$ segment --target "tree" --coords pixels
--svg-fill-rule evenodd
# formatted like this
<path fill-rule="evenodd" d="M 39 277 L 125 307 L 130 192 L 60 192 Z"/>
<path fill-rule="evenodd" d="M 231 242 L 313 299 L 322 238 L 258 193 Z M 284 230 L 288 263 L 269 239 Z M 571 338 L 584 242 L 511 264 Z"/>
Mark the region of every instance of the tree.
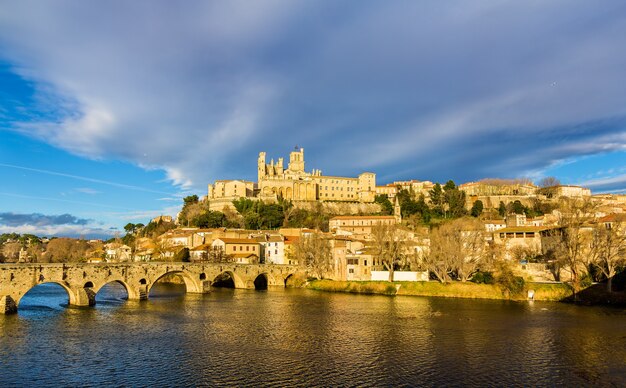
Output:
<path fill-rule="evenodd" d="M 132 223 L 128 223 L 124 226 L 124 230 L 125 230 L 127 234 L 134 234 L 136 227 L 136 225 Z"/>
<path fill-rule="evenodd" d="M 380 212 L 384 215 L 392 215 L 394 211 L 393 205 L 386 194 L 382 194 L 380 195 L 376 195 L 375 198 L 375 203 L 378 203 L 381 207 L 382 211 Z"/>
<path fill-rule="evenodd" d="M 46 248 L 46 251 L 43 258 L 46 262 L 60 263 L 67 262 L 79 262 L 84 261 L 86 257 L 86 253 L 89 248 L 87 241 L 80 239 L 80 240 L 68 238 L 56 238 L 49 241 Z"/>
<path fill-rule="evenodd" d="M 540 188 L 548 188 L 552 187 L 559 186 L 561 183 L 559 179 L 553 176 L 543 177 L 537 184 Z"/>
<path fill-rule="evenodd" d="M 505 204 L 503 203 L 505 202 L 500 201 L 498 209 L 498 213 L 500 217 L 504 218 L 505 217 L 507 213 L 507 209 Z"/>
<path fill-rule="evenodd" d="M 544 195 L 548 198 L 552 198 L 556 195 L 557 191 L 556 192 L 557 187 L 561 184 L 559 180 L 555 177 L 549 176 L 551 177 L 545 177 L 541 179 L 538 183 L 539 188 L 539 193 Z"/>
<path fill-rule="evenodd" d="M 626 229 L 620 222 L 606 225 L 601 224 L 595 227 L 592 233 L 591 249 L 592 259 L 592 265 L 599 270 L 607 279 L 607 291 L 612 293 L 612 278 L 616 275 L 618 268 L 623 267 L 626 263 Z"/>
<path fill-rule="evenodd" d="M 324 278 L 327 274 L 331 272 L 333 268 L 332 251 L 330 243 L 324 236 L 319 233 L 311 233 L 300 237 L 295 245 L 291 255 L 292 259 L 296 260 L 301 265 L 306 267 L 309 273 L 320 279 Z"/>
<path fill-rule="evenodd" d="M 22 247 L 22 245 L 18 242 L 8 242 L 2 245 L 1 253 L 4 256 L 5 262 L 17 262 L 19 258 L 19 253 Z"/>
<path fill-rule="evenodd" d="M 448 217 L 453 218 L 457 218 L 462 216 L 466 214 L 465 206 L 465 202 L 466 196 L 464 191 L 458 189 L 455 185 L 453 181 L 449 181 L 444 188 L 445 190 L 444 196 L 445 198 L 445 202 L 447 205 L 447 213 Z"/>
<path fill-rule="evenodd" d="M 188 205 L 192 204 L 200 202 L 199 201 L 199 197 L 196 195 L 191 195 L 183 198 L 184 204 L 184 205 Z"/>
<path fill-rule="evenodd" d="M 509 207 L 508 205 L 507 208 L 508 213 L 521 214 L 526 214 L 529 210 L 518 200 L 513 201 L 515 202 L 509 203 Z"/>
<path fill-rule="evenodd" d="M 430 196 L 430 200 L 434 207 L 435 212 L 440 213 L 438 214 L 443 214 L 444 194 L 441 185 L 437 182 L 429 192 Z"/>
<path fill-rule="evenodd" d="M 257 211 L 256 210 L 256 206 L 257 202 L 252 200 L 251 199 L 242 197 L 236 200 L 233 200 L 233 204 L 238 212 L 243 215 L 245 213 L 249 210 Z"/>
<path fill-rule="evenodd" d="M 217 211 L 210 211 L 209 211 L 196 215 L 193 219 L 191 223 L 193 225 L 200 228 L 218 228 L 224 226 L 226 221 L 226 217 L 224 213 Z"/>
<path fill-rule="evenodd" d="M 482 213 L 484 208 L 483 206 L 483 202 L 480 200 L 476 200 L 478 201 L 475 201 L 472 207 L 470 212 L 471 216 L 475 217 L 479 217 Z"/>
<path fill-rule="evenodd" d="M 457 219 L 443 224 L 434 228 L 431 232 L 430 248 L 422 255 L 422 262 L 433 275 L 442 283 L 450 279 L 452 274 L 462 282 L 469 280 L 485 262 L 487 254 L 487 249 L 484 238 L 482 224 L 474 219 Z"/>
<path fill-rule="evenodd" d="M 587 261 L 588 257 L 587 253 L 590 247 L 590 237 L 589 233 L 585 233 L 585 223 L 591 220 L 594 213 L 595 205 L 588 199 L 564 198 L 560 203 L 558 222 L 558 228 L 552 230 L 549 250 L 549 254 L 553 256 L 556 261 L 558 266 L 567 268 L 571 272 L 574 291 L 575 295 L 580 288 L 580 283 L 581 275 L 585 274 L 589 264 Z"/>
<path fill-rule="evenodd" d="M 404 238 L 401 235 L 397 225 L 379 224 L 372 227 L 373 244 L 374 252 L 374 258 L 375 262 L 384 267 L 389 273 L 389 282 L 393 281 L 394 272 L 396 268 L 405 262 L 406 243 Z"/>

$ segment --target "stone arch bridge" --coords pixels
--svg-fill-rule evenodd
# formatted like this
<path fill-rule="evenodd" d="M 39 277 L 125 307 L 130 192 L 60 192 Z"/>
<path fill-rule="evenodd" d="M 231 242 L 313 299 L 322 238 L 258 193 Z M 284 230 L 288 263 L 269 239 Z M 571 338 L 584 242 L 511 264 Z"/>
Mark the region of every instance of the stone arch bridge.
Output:
<path fill-rule="evenodd" d="M 99 290 L 107 284 L 113 282 L 119 283 L 125 287 L 129 300 L 146 300 L 153 285 L 166 275 L 178 275 L 184 282 L 188 293 L 209 293 L 213 283 L 227 275 L 231 278 L 235 288 L 245 289 L 285 287 L 288 278 L 303 270 L 297 266 L 268 264 L 251 265 L 245 264 L 213 263 L 152 262 L 148 263 L 105 263 L 97 264 L 75 263 L 53 264 L 0 264 L 0 313 L 16 313 L 21 299 L 31 288 L 43 283 L 54 283 L 63 287 L 69 295 L 69 305 L 82 306 L 95 306 L 95 297 Z"/>

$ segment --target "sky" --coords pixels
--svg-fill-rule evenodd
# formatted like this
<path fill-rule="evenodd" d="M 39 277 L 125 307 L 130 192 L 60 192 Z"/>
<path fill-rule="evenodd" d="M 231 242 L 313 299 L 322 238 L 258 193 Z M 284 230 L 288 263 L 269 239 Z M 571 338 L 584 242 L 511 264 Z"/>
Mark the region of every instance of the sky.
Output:
<path fill-rule="evenodd" d="M 557 176 L 562 183 L 589 186 L 594 193 L 626 191 L 626 2 L 603 0 L 602 6 L 590 1 L 345 1 L 340 0 L 174 1 L 0 1 L 0 232 L 34 233 L 39 235 L 110 236 L 122 232 L 126 222 L 145 222 L 160 214 L 176 215 L 186 194 L 206 195 L 206 185 L 217 179 L 256 179 L 256 158 L 261 150 L 271 158 L 286 157 L 296 145 L 305 148 L 306 170 L 320 169 L 327 175 L 355 176 L 364 171 L 376 172 L 379 185 L 406 179 L 465 182 L 488 178 L 529 178 L 536 181 L 546 176 Z"/>

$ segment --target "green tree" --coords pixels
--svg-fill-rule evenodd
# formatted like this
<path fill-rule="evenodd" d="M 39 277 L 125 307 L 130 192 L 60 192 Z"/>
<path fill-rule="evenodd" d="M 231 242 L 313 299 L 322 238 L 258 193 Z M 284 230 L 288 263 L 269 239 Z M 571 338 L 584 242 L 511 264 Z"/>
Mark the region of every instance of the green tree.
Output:
<path fill-rule="evenodd" d="M 437 182 L 429 192 L 430 196 L 430 200 L 434 207 L 434 211 L 439 214 L 443 215 L 444 195 L 441 185 Z"/>
<path fill-rule="evenodd" d="M 199 202 L 199 197 L 196 195 L 191 195 L 183 198 L 184 204 L 184 205 L 188 205 Z"/>
<path fill-rule="evenodd" d="M 248 198 L 243 198 L 243 197 L 236 200 L 233 200 L 233 204 L 238 212 L 243 215 L 246 212 L 251 210 L 256 212 L 256 204 L 259 203 Z"/>
<path fill-rule="evenodd" d="M 381 206 L 382 212 L 380 212 L 384 215 L 392 215 L 394 210 L 393 205 L 386 194 L 382 194 L 380 195 L 376 195 L 375 198 L 375 203 L 377 203 Z"/>
<path fill-rule="evenodd" d="M 284 215 L 282 206 L 279 204 L 265 204 L 260 201 L 259 206 L 258 213 L 260 217 L 260 227 L 264 229 L 270 229 L 277 228 L 281 227 L 284 220 Z"/>
<path fill-rule="evenodd" d="M 466 213 L 465 207 L 466 197 L 465 192 L 456 188 L 453 181 L 449 181 L 446 185 L 447 188 L 444 193 L 445 201 L 448 207 L 447 214 L 449 218 L 458 218 L 464 216 Z"/>
<path fill-rule="evenodd" d="M 527 210 L 527 209 L 519 200 L 515 200 L 515 201 L 509 204 L 509 209 L 508 209 L 511 213 L 520 214 L 526 214 Z"/>
<path fill-rule="evenodd" d="M 195 226 L 201 228 L 218 228 L 224 226 L 226 221 L 226 217 L 224 213 L 217 211 L 208 211 L 197 216 L 193 219 L 191 223 Z"/>
<path fill-rule="evenodd" d="M 483 211 L 483 204 L 481 200 L 476 200 L 478 201 L 475 201 L 472 207 L 470 212 L 471 216 L 475 217 L 479 217 L 482 213 Z"/>
<path fill-rule="evenodd" d="M 503 218 L 506 216 L 507 212 L 507 208 L 504 202 L 500 201 L 498 209 L 498 214 Z"/>

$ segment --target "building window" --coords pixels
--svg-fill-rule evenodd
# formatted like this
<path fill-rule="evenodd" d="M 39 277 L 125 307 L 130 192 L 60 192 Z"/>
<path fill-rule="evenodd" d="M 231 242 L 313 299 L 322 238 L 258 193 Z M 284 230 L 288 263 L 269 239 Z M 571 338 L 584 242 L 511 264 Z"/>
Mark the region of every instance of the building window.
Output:
<path fill-rule="evenodd" d="M 249 251 L 249 246 L 246 246 L 246 251 Z"/>
<path fill-rule="evenodd" d="M 355 269 L 351 268 L 347 271 L 351 274 L 354 274 L 354 270 Z"/>
<path fill-rule="evenodd" d="M 364 262 L 364 266 L 367 266 L 367 261 L 365 258 Z"/>

